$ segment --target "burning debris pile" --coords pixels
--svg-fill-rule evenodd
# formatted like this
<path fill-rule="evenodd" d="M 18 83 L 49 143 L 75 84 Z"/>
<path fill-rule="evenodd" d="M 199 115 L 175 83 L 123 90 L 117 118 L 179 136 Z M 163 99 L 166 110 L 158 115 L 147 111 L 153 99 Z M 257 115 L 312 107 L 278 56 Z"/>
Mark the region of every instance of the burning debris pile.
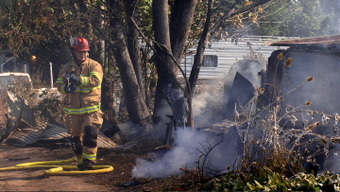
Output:
<path fill-rule="evenodd" d="M 249 103 L 255 96 L 255 90 L 254 85 L 260 85 L 261 82 L 258 74 L 263 70 L 265 65 L 259 62 L 250 60 L 238 61 L 233 67 L 232 67 L 226 80 L 225 91 L 220 93 L 228 93 L 228 95 L 223 94 L 219 96 L 215 94 L 211 95 L 212 99 L 207 97 L 205 93 L 201 95 L 196 96 L 193 101 L 194 114 L 197 114 L 194 118 L 197 126 L 195 129 L 189 128 L 177 130 L 174 137 L 173 148 L 169 151 L 162 155 L 154 154 L 151 161 L 142 159 L 138 159 L 136 165 L 132 171 L 133 177 L 140 178 L 156 177 L 159 178 L 183 173 L 182 169 L 197 170 L 199 169 L 210 175 L 215 175 L 224 172 L 229 169 L 238 169 L 241 164 L 243 154 L 244 142 L 244 130 L 242 130 L 247 119 L 237 117 L 236 118 L 237 110 L 241 109 Z M 208 104 L 203 107 L 202 102 Z M 226 107 L 219 108 L 221 105 Z M 201 106 L 196 109 L 195 106 Z M 233 120 L 237 118 L 237 122 Z"/>
<path fill-rule="evenodd" d="M 338 125 L 340 110 L 338 99 L 340 94 L 339 77 L 340 46 L 336 43 L 340 41 L 340 36 L 324 38 L 318 38 L 293 41 L 277 42 L 272 45 L 281 45 L 291 47 L 286 50 L 274 51 L 269 58 L 267 66 L 258 62 L 249 60 L 241 61 L 235 64 L 229 74 L 226 82 L 224 94 L 220 100 L 215 94 L 210 101 L 218 101 L 218 103 L 209 103 L 205 106 L 199 105 L 202 110 L 194 112 L 195 116 L 196 126 L 201 128 L 182 130 L 177 130 L 174 144 L 172 150 L 161 156 L 155 155 L 151 161 L 139 159 L 133 171 L 133 176 L 137 178 L 162 177 L 183 173 L 180 169 L 185 168 L 203 171 L 224 172 L 230 168 L 235 169 L 255 163 L 259 166 L 271 166 L 276 170 L 286 171 L 286 174 L 292 174 L 301 171 L 300 167 L 311 173 L 329 171 L 340 173 L 338 153 L 340 146 L 339 125 Z M 199 97 L 196 97 L 196 101 L 200 101 Z"/>

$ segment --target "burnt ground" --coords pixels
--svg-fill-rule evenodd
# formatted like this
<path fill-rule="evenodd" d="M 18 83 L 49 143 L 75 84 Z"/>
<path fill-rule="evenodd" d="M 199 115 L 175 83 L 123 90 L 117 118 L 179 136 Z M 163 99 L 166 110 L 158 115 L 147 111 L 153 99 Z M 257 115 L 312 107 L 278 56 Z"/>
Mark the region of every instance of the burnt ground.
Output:
<path fill-rule="evenodd" d="M 156 148 L 149 146 L 147 147 L 136 147 L 129 149 L 99 149 L 97 164 L 111 165 L 115 168 L 113 172 L 108 173 L 85 175 L 63 176 L 44 176 L 44 169 L 36 170 L 25 170 L 0 172 L 0 191 L 179 191 L 183 190 L 188 191 L 196 189 L 189 187 L 193 182 L 192 174 L 185 174 L 181 176 L 177 176 L 161 179 L 152 178 L 144 179 L 132 179 L 131 172 L 137 158 L 148 158 L 148 154 Z M 60 160 L 72 158 L 73 154 L 69 146 L 62 141 L 57 141 L 52 140 L 38 143 L 24 147 L 15 147 L 4 144 L 0 145 L 0 163 L 1 167 L 15 166 L 16 164 L 40 161 Z"/>

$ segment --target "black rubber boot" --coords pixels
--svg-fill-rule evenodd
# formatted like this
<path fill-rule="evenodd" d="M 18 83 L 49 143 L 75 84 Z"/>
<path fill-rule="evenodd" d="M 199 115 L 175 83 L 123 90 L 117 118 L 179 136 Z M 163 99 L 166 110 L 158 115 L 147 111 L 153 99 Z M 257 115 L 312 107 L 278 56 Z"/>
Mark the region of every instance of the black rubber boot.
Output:
<path fill-rule="evenodd" d="M 83 159 L 81 163 L 77 165 L 79 170 L 81 171 L 88 170 L 93 170 L 93 168 L 94 162 L 90 160 L 86 159 Z"/>

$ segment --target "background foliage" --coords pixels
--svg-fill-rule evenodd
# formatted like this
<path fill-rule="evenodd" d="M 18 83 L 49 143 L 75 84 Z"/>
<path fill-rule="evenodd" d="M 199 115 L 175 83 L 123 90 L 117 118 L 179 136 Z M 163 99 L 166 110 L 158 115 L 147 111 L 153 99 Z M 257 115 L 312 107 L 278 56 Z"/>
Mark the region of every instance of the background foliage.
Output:
<path fill-rule="evenodd" d="M 23 60 L 29 59 L 31 55 L 37 55 L 40 61 L 32 65 L 32 71 L 36 71 L 47 72 L 47 62 L 52 61 L 57 69 L 68 60 L 70 56 L 67 50 L 69 36 L 85 36 L 89 39 L 93 48 L 91 52 L 91 57 L 95 59 L 98 55 L 97 42 L 109 37 L 110 30 L 105 21 L 110 17 L 107 13 L 105 0 L 76 0 L 72 1 L 60 0 L 51 0 L 47 1 L 39 0 L 0 0 L 0 25 L 2 30 L 0 32 L 0 50 L 10 50 L 10 53 L 17 55 Z M 274 0 L 269 3 L 245 14 L 240 14 L 225 22 L 216 34 L 214 38 L 218 39 L 235 36 L 252 35 L 257 35 L 294 36 L 303 37 L 338 33 L 339 21 L 337 13 L 338 11 L 338 2 L 334 0 L 317 0 L 313 1 L 307 0 Z M 152 19 L 151 0 L 138 0 L 139 28 L 150 37 L 152 37 Z M 207 5 L 207 1 L 199 1 L 191 31 L 190 40 L 197 39 L 203 30 L 203 22 L 205 18 L 205 12 Z M 234 0 L 215 0 L 214 12 L 212 23 L 216 22 L 221 15 L 229 10 L 229 9 L 238 2 Z M 244 0 L 238 7 L 248 5 L 257 1 Z M 104 22 L 101 26 L 97 23 Z"/>
<path fill-rule="evenodd" d="M 14 55 L 31 64 L 31 76 L 41 72 L 41 79 L 48 78 L 49 62 L 54 62 L 54 77 L 56 77 L 60 66 L 71 58 L 68 49 L 68 41 L 71 36 L 83 36 L 89 39 L 91 46 L 90 58 L 102 61 L 107 79 L 105 81 L 119 99 L 119 104 L 124 104 L 124 98 L 122 93 L 121 76 L 118 71 L 112 51 L 114 45 L 110 45 L 104 48 L 100 47 L 101 42 L 110 40 L 110 34 L 114 29 L 110 28 L 109 22 L 112 17 L 107 8 L 107 3 L 114 0 L 48 0 L 0 0 L 0 50 L 5 51 L 9 56 Z M 245 35 L 286 36 L 303 37 L 334 34 L 339 33 L 338 0 L 272 0 L 267 4 L 234 16 L 223 21 L 212 38 L 216 40 L 238 37 Z M 339 190 L 339 177 L 326 173 L 317 177 L 306 174 L 300 174 L 288 179 L 282 174 L 263 167 L 252 172 L 232 172 L 212 181 L 207 189 L 220 191 L 225 190 L 282 190 Z M 154 56 L 150 47 L 146 46 L 146 41 L 152 42 L 153 36 L 152 0 L 139 0 L 135 10 L 138 17 L 138 30 L 147 37 L 143 41 L 142 63 L 145 67 L 145 78 L 149 85 L 146 89 L 154 98 L 154 87 L 157 76 L 153 62 Z M 261 0 L 216 0 L 213 8 L 212 25 L 216 24 L 224 13 L 233 13 L 236 9 L 252 5 Z M 203 30 L 208 2 L 204 0 L 199 0 L 190 32 L 188 47 L 197 45 L 195 40 L 199 39 Z M 114 18 L 126 23 L 127 16 L 123 14 Z M 30 60 L 32 55 L 36 55 L 38 60 L 34 61 Z M 50 112 L 51 108 L 44 108 L 42 113 L 46 111 Z M 116 1 L 118 6 L 125 1 Z M 102 52 L 106 54 L 105 58 L 101 58 Z M 169 5 L 175 1 L 170 0 Z"/>

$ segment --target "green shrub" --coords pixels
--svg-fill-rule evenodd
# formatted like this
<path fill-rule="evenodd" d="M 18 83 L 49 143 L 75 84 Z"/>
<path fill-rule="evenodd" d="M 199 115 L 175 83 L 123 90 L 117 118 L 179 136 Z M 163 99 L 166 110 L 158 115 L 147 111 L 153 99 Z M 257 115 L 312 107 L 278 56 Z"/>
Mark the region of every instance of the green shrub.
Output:
<path fill-rule="evenodd" d="M 317 176 L 315 176 L 312 174 L 299 173 L 289 178 L 279 173 L 274 172 L 268 168 L 264 168 L 259 171 L 259 173 L 250 173 L 246 175 L 243 173 L 232 171 L 225 174 L 219 177 L 214 179 L 207 183 L 205 190 L 216 191 L 340 191 L 340 176 L 336 174 L 329 172 L 325 172 Z"/>

